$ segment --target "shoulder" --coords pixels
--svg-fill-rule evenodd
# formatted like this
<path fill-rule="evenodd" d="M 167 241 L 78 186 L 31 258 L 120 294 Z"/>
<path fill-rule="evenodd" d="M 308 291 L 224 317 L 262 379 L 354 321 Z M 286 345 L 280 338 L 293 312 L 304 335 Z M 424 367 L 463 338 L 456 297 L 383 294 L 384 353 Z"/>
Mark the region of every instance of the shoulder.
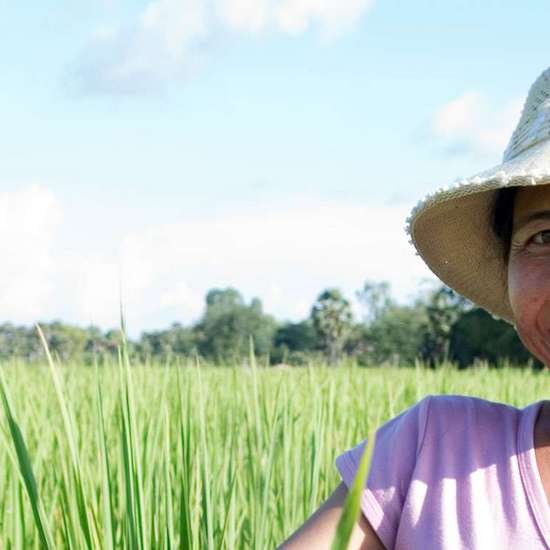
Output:
<path fill-rule="evenodd" d="M 379 431 L 391 434 L 397 431 L 415 431 L 420 443 L 427 432 L 431 431 L 482 430 L 489 427 L 494 428 L 496 424 L 514 426 L 520 418 L 521 410 L 507 404 L 470 396 L 451 394 L 444 395 L 428 395 L 383 424 Z"/>
<path fill-rule="evenodd" d="M 472 422 L 479 423 L 488 423 L 507 421 L 517 419 L 521 411 L 515 407 L 504 403 L 463 395 L 429 395 L 422 401 L 426 401 L 430 421 L 439 419 L 454 423 L 465 424 Z"/>
<path fill-rule="evenodd" d="M 507 404 L 474 397 L 459 395 L 434 395 L 426 397 L 427 405 L 425 435 L 423 439 L 423 445 L 424 455 L 454 454 L 457 460 L 471 453 L 480 453 L 490 455 L 501 452 L 505 448 L 514 448 L 521 410 Z"/>
<path fill-rule="evenodd" d="M 416 440 L 417 454 L 420 450 L 424 439 L 428 435 L 443 435 L 447 433 L 455 434 L 465 431 L 481 433 L 486 429 L 494 429 L 497 424 L 509 424 L 512 429 L 519 417 L 520 411 L 516 408 L 506 404 L 470 396 L 451 394 L 444 395 L 428 395 L 407 408 L 381 425 L 377 431 L 377 439 L 382 443 L 388 439 L 400 441 L 405 437 Z"/>

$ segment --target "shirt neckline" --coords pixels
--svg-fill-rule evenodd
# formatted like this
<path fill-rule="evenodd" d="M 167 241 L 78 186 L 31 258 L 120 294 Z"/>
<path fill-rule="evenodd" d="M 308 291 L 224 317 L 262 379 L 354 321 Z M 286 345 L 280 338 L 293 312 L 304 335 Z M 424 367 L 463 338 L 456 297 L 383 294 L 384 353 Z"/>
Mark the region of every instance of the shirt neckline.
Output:
<path fill-rule="evenodd" d="M 550 548 L 550 507 L 547 500 L 537 463 L 534 445 L 534 432 L 536 420 L 539 412 L 545 401 L 541 400 L 524 408 L 520 419 L 520 423 L 517 440 L 517 450 L 519 466 L 524 488 L 527 494 L 530 505 L 538 527 L 547 546 Z"/>

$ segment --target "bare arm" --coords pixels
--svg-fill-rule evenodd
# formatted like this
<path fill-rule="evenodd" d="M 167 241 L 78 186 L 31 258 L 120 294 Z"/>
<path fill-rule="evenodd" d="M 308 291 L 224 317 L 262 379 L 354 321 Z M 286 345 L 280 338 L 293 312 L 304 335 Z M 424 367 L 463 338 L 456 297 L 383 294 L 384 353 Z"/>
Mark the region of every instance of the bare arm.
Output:
<path fill-rule="evenodd" d="M 289 539 L 279 546 L 277 550 L 329 550 L 343 507 L 348 490 L 342 481 L 330 496 Z M 358 522 L 354 527 L 348 548 L 348 550 L 384 550 L 386 549 L 362 513 Z"/>

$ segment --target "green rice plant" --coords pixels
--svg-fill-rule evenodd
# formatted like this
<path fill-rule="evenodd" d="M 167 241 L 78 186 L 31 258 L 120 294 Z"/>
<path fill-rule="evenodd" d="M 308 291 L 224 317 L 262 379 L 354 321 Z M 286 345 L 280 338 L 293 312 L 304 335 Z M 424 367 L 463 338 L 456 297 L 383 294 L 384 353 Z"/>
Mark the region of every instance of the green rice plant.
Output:
<path fill-rule="evenodd" d="M 39 537 L 42 546 L 48 550 L 54 548 L 50 531 L 38 490 L 28 450 L 18 424 L 13 413 L 13 408 L 10 402 L 3 374 L 0 368 L 0 392 L 4 409 L 10 432 L 16 452 L 20 475 L 27 491 Z M 21 520 L 23 526 L 25 522 L 25 514 L 20 505 L 18 506 L 19 516 L 18 520 Z M 16 539 L 21 543 L 23 537 L 19 529 L 16 532 Z M 23 502 L 22 501 L 20 492 L 17 493 L 19 503 Z"/>
<path fill-rule="evenodd" d="M 112 476 L 107 447 L 107 440 L 105 430 L 105 422 L 103 408 L 103 402 L 102 391 L 99 379 L 99 374 L 97 365 L 95 365 L 96 388 L 97 410 L 97 424 L 99 444 L 99 449 L 101 465 L 101 484 L 103 516 L 103 539 L 106 550 L 113 550 L 116 546 L 116 528 L 117 520 L 114 511 L 114 505 L 113 501 L 114 491 L 112 485 Z"/>
<path fill-rule="evenodd" d="M 353 529 L 359 518 L 361 494 L 366 481 L 373 448 L 373 437 L 369 437 L 361 458 L 355 478 L 347 495 L 342 513 L 336 529 L 335 535 L 331 545 L 331 550 L 347 550 Z"/>
<path fill-rule="evenodd" d="M 73 542 L 70 546 L 78 547 L 82 542 L 83 537 L 85 545 L 89 550 L 93 550 L 92 531 L 90 523 L 91 517 L 91 512 L 88 507 L 84 486 L 84 478 L 78 449 L 76 443 L 75 429 L 70 406 L 66 399 L 62 381 L 52 357 L 46 340 L 41 328 L 37 323 L 36 328 L 45 351 L 63 420 L 66 435 L 70 452 L 70 473 L 75 491 L 69 494 L 65 492 L 66 501 L 71 517 L 70 525 L 74 527 L 78 522 L 82 536 L 76 535 L 77 531 L 73 530 L 71 539 Z"/>
<path fill-rule="evenodd" d="M 376 427 L 428 394 L 453 393 L 472 395 L 521 406 L 549 396 L 549 373 L 510 368 L 495 370 L 482 365 L 464 372 L 449 368 L 429 369 L 418 363 L 412 368 L 362 368 L 352 365 L 336 368 L 313 364 L 302 368 L 270 368 L 257 364 L 252 351 L 246 366 L 214 367 L 195 360 L 177 365 L 131 363 L 122 330 L 120 356 L 110 364 L 90 366 L 61 363 L 50 355 L 42 365 L 27 365 L 13 360 L 0 367 L 0 464 L 0 548 L 23 550 L 40 548 L 159 549 L 268 550 L 282 543 L 327 497 L 341 481 L 334 463 L 335 457 L 367 437 L 373 443 Z M 350 529 L 358 517 L 360 491 L 367 471 L 360 469 L 346 501 L 333 548 L 345 548 Z M 369 463 L 368 446 L 363 459 Z"/>

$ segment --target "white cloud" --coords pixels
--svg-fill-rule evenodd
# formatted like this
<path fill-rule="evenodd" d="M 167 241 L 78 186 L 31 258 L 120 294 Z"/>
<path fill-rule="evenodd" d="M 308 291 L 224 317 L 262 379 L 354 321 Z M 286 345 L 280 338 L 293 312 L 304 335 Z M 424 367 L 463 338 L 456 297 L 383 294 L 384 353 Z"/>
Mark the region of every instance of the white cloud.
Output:
<path fill-rule="evenodd" d="M 273 2 L 270 0 L 218 0 L 216 7 L 217 15 L 223 25 L 232 30 L 241 31 L 252 33 L 258 33 L 266 29 L 273 16 Z"/>
<path fill-rule="evenodd" d="M 68 253 L 63 246 L 63 234 L 86 229 L 64 226 L 59 200 L 44 187 L 32 186 L 15 192 L 0 194 L 3 269 L 0 273 L 0 309 L 3 319 L 24 323 L 57 318 L 86 325 L 92 322 L 104 328 L 118 326 L 120 282 L 130 335 L 137 336 L 140 331 L 166 327 L 175 321 L 187 323 L 200 317 L 206 292 L 213 287 L 235 286 L 248 297 L 260 296 L 266 310 L 281 318 L 299 319 L 308 315 L 311 304 L 320 291 L 329 286 L 338 286 L 351 298 L 366 278 L 390 281 L 397 297 L 402 300 L 416 291 L 420 281 L 430 275 L 407 241 L 402 225 L 409 209 L 401 206 L 361 206 L 350 202 L 324 201 L 299 196 L 264 211 L 259 207 L 183 219 L 170 223 L 150 226 L 128 234 L 110 237 L 117 239 L 116 253 L 97 253 L 92 257 L 85 250 Z"/>
<path fill-rule="evenodd" d="M 66 313 L 67 321 L 76 322 L 87 325 L 94 324 L 105 328 L 118 326 L 120 291 L 120 268 L 116 260 L 108 257 L 99 257 L 91 258 L 83 254 L 79 256 L 59 256 L 58 263 L 65 268 L 56 274 L 55 281 L 59 309 Z M 52 311 L 50 315 L 57 316 Z"/>
<path fill-rule="evenodd" d="M 234 30 L 250 32 L 257 32 L 269 30 L 293 34 L 304 32 L 314 24 L 318 24 L 324 37 L 333 37 L 352 28 L 372 4 L 374 0 L 218 0 L 218 12 L 221 20 L 225 25 Z"/>
<path fill-rule="evenodd" d="M 518 122 L 523 104 L 523 99 L 517 99 L 510 101 L 504 105 L 496 107 L 481 93 L 474 91 L 469 91 L 441 107 L 434 115 L 432 123 L 432 129 L 434 136 L 448 149 L 480 154 L 495 154 L 503 152 L 515 126 Z"/>
<path fill-rule="evenodd" d="M 371 6 L 374 0 L 152 0 L 134 20 L 121 28 L 104 26 L 96 30 L 88 46 L 75 61 L 71 70 L 72 83 L 80 92 L 119 94 L 148 92 L 157 89 L 167 82 L 188 77 L 201 65 L 206 45 L 221 31 L 257 34 L 268 31 L 295 34 L 304 32 L 314 25 L 318 26 L 323 40 L 332 39 L 352 29 Z"/>
<path fill-rule="evenodd" d="M 276 15 L 276 21 L 278 28 L 285 32 L 296 33 L 305 31 L 312 23 L 316 22 L 320 25 L 324 38 L 332 38 L 353 28 L 356 23 L 372 4 L 374 0 L 334 0 L 330 1 L 314 0 L 284 0 L 277 6 Z"/>
<path fill-rule="evenodd" d="M 156 37 L 157 41 L 161 43 L 163 49 L 176 59 L 185 54 L 187 44 L 198 37 L 204 35 L 207 31 L 206 7 L 203 0 L 155 0 L 147 6 L 140 18 L 140 26 L 144 32 Z"/>
<path fill-rule="evenodd" d="M 53 289 L 52 282 L 56 269 L 53 253 L 53 241 L 56 230 L 61 220 L 60 205 L 51 191 L 39 184 L 34 184 L 18 190 L 0 192 L 0 256 L 2 260 L 2 267 L 0 271 L 0 312 L 4 318 L 17 322 L 32 316 L 38 311 L 44 311 L 51 302 Z"/>
<path fill-rule="evenodd" d="M 119 251 L 123 274 L 124 298 L 130 323 L 147 324 L 147 319 L 158 319 L 161 312 L 187 322 L 197 318 L 202 311 L 204 295 L 212 287 L 234 286 L 250 297 L 256 295 L 262 299 L 266 310 L 280 317 L 300 318 L 306 316 L 317 294 L 327 286 L 341 286 L 351 298 L 366 278 L 389 281 L 401 299 L 415 292 L 418 281 L 430 275 L 408 243 L 402 226 L 409 210 L 404 207 L 381 206 L 377 207 L 360 206 L 349 203 L 325 202 L 302 197 L 268 211 L 250 210 L 195 218 L 150 227 L 124 237 Z"/>
<path fill-rule="evenodd" d="M 200 65 L 201 51 L 201 41 L 210 33 L 207 9 L 204 0 L 155 0 L 150 2 L 133 23 L 121 28 L 103 27 L 96 31 L 87 47 L 75 61 L 71 69 L 71 83 L 80 93 L 123 94 L 149 92 L 155 90 L 165 82 L 174 79 L 188 77 Z"/>

